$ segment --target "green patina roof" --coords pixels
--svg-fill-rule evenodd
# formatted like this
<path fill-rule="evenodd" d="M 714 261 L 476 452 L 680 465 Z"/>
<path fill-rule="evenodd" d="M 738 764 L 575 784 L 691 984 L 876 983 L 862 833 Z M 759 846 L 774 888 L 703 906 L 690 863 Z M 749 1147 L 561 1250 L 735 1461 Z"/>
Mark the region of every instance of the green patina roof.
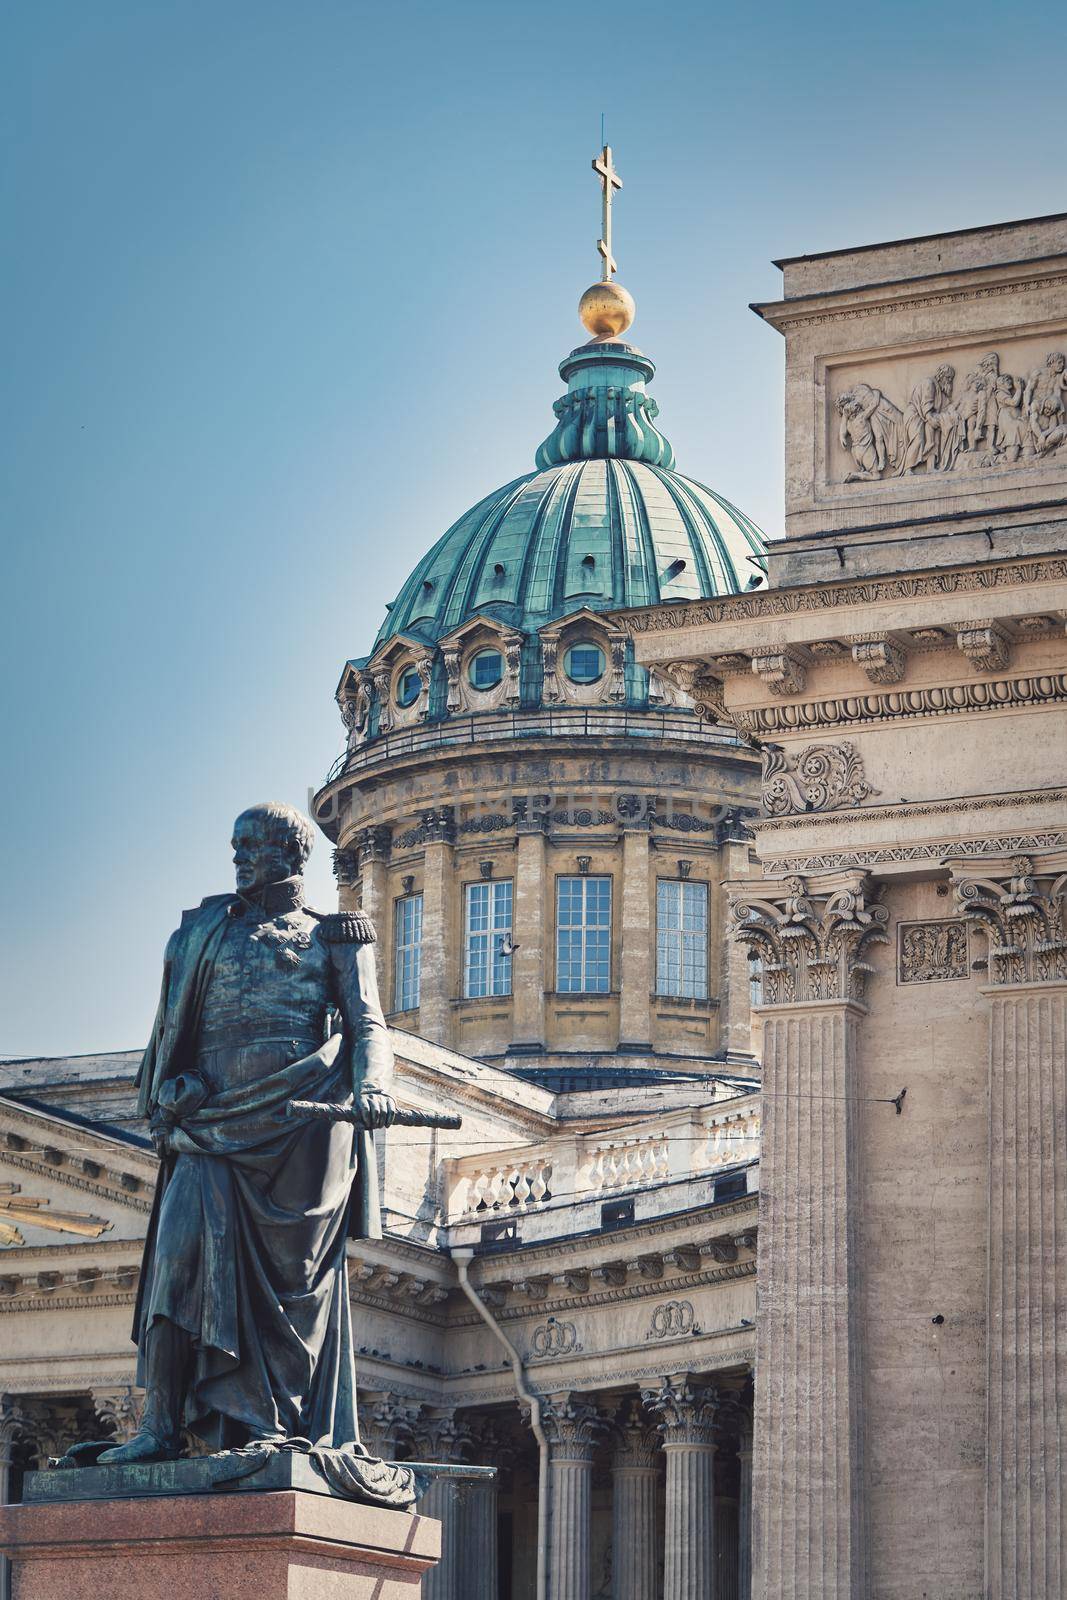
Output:
<path fill-rule="evenodd" d="M 485 615 L 527 632 L 584 607 L 596 610 L 711 597 L 745 590 L 763 562 L 764 542 L 759 529 L 734 506 L 704 486 L 674 472 L 673 450 L 655 425 L 657 407 L 644 390 L 654 364 L 630 345 L 595 341 L 573 352 L 560 366 L 569 390 L 556 404 L 557 427 L 536 453 L 540 470 L 494 491 L 457 521 L 418 565 L 389 611 L 374 648 L 401 632 L 434 642 L 474 615 Z"/>

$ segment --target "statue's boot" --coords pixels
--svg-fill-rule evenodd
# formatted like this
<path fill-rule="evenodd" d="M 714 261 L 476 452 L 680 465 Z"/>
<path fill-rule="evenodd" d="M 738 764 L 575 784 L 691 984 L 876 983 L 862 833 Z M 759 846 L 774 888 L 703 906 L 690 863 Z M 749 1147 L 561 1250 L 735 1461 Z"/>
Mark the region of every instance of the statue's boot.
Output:
<path fill-rule="evenodd" d="M 191 1367 L 192 1343 L 187 1331 L 162 1318 L 151 1326 L 146 1339 L 145 1356 L 146 1397 L 143 1418 L 137 1433 L 128 1441 L 104 1451 L 97 1459 L 98 1465 L 118 1465 L 175 1460 L 181 1455 L 181 1424 L 186 1388 Z"/>

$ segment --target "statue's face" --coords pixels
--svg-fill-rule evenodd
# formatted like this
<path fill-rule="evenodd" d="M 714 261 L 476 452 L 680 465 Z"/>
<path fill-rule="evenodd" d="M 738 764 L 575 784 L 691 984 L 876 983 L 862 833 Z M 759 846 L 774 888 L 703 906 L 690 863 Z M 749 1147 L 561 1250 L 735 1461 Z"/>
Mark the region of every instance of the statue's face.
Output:
<path fill-rule="evenodd" d="M 279 882 L 292 875 L 294 866 L 291 849 L 284 844 L 257 819 L 243 816 L 236 820 L 232 841 L 236 883 L 239 891 L 253 890 L 275 882 Z"/>

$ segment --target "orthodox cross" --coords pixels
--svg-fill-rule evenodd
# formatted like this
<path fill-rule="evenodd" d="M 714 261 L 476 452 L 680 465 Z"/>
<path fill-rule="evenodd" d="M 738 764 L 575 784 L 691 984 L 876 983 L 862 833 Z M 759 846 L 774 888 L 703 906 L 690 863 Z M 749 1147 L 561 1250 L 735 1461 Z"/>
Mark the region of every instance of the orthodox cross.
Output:
<path fill-rule="evenodd" d="M 611 147 L 605 144 L 601 154 L 592 160 L 592 167 L 600 179 L 602 190 L 602 236 L 598 241 L 597 249 L 602 258 L 602 281 L 609 282 L 618 268 L 612 254 L 611 239 L 612 202 L 614 191 L 622 188 L 622 183 L 613 166 Z"/>

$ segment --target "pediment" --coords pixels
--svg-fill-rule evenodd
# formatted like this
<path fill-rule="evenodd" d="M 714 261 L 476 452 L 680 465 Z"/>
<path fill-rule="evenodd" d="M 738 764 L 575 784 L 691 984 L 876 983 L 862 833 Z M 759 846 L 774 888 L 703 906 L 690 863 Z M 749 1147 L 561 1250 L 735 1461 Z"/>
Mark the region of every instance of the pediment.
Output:
<path fill-rule="evenodd" d="M 135 1240 L 144 1237 L 154 1188 L 156 1163 L 152 1150 L 43 1109 L 27 1107 L 0 1096 L 0 1259 L 7 1253 L 110 1241 Z"/>

